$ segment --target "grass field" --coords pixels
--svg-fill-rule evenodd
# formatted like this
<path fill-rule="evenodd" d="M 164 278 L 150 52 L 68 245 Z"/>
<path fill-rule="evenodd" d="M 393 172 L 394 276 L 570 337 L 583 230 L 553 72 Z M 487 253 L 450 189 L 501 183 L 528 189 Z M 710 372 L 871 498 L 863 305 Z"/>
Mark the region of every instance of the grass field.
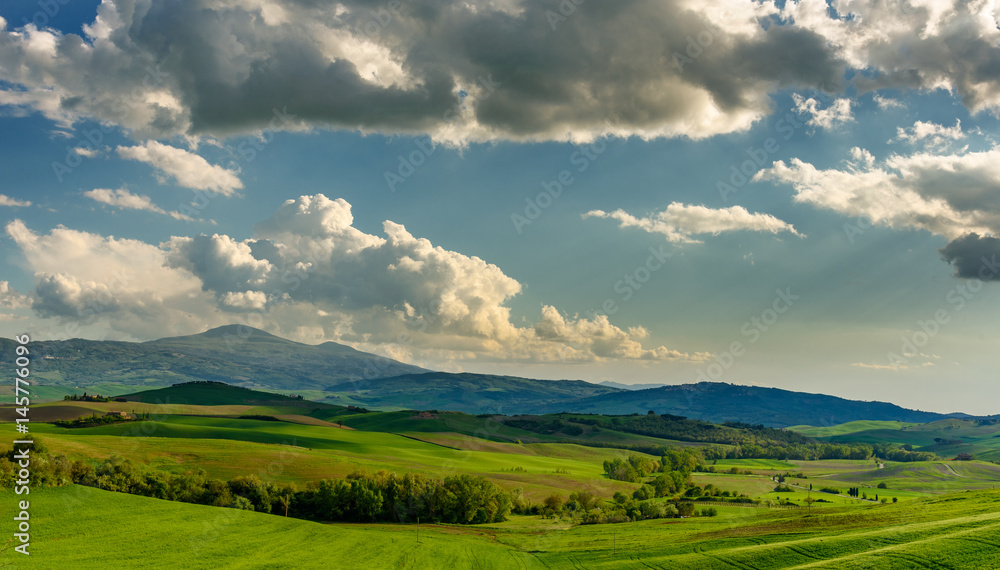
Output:
<path fill-rule="evenodd" d="M 603 478 L 602 462 L 607 459 L 627 456 L 629 452 L 618 449 L 586 447 L 568 444 L 512 444 L 469 438 L 465 449 L 455 449 L 394 434 L 277 422 L 214 417 L 164 416 L 157 421 L 68 429 L 45 424 L 33 425 L 34 432 L 42 436 L 53 451 L 77 458 L 105 458 L 118 453 L 172 472 L 203 468 L 210 476 L 225 479 L 252 472 L 269 481 L 303 483 L 329 477 L 342 477 L 358 469 L 420 472 L 433 478 L 462 473 L 483 475 L 506 488 L 522 487 L 531 500 L 540 500 L 554 492 L 567 493 L 584 488 L 608 497 L 618 490 L 630 492 L 634 485 Z"/>
<path fill-rule="evenodd" d="M 65 568 L 146 567 L 153 560 L 157 568 L 289 569 L 294 568 L 485 568 L 508 569 L 561 568 L 634 568 L 774 570 L 788 568 L 848 569 L 857 568 L 982 570 L 1000 568 L 1000 491 L 967 492 L 891 505 L 833 508 L 820 511 L 719 508 L 719 517 L 657 520 L 615 525 L 574 526 L 570 521 L 518 516 L 504 523 L 472 526 L 420 525 L 419 544 L 415 525 L 320 524 L 258 513 L 161 501 L 75 486 L 32 492 L 32 556 L 26 557 L 8 550 L 0 555 L 0 564 L 18 568 Z M 13 493 L 2 492 L 0 499 L 6 505 L 14 500 Z M 3 522 L 5 535 L 12 523 Z"/>
<path fill-rule="evenodd" d="M 891 443 L 898 445 L 909 444 L 917 450 L 934 452 L 940 456 L 950 458 L 962 453 L 968 453 L 985 460 L 1000 460 L 1000 424 L 978 424 L 973 421 L 958 419 L 947 419 L 923 424 L 915 424 L 898 422 L 858 421 L 828 427 L 794 426 L 789 429 L 807 436 L 830 442 Z"/>
<path fill-rule="evenodd" d="M 892 421 L 885 421 L 863 420 L 836 425 L 819 427 L 802 425 L 789 427 L 788 430 L 794 431 L 813 438 L 819 438 L 837 436 L 872 430 L 899 430 L 915 426 L 920 424 Z"/>

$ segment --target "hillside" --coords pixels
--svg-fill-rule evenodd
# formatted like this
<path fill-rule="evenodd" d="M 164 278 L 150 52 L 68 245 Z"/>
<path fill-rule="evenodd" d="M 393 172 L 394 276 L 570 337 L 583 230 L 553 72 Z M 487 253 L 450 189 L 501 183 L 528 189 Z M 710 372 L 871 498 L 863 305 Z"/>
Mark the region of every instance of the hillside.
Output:
<path fill-rule="evenodd" d="M 482 374 L 431 372 L 420 374 L 409 374 L 367 381 L 342 383 L 329 386 L 326 390 L 331 393 L 328 402 L 342 404 L 353 403 L 368 407 L 423 409 L 438 409 L 471 413 L 514 414 L 537 410 L 541 406 L 549 405 L 560 410 L 573 409 L 573 403 L 583 398 L 598 398 L 619 392 L 617 389 L 581 381 L 561 380 L 542 380 Z"/>
<path fill-rule="evenodd" d="M 828 427 L 796 426 L 791 429 L 806 436 L 833 443 L 852 442 L 872 443 L 886 442 L 898 445 L 909 445 L 918 450 L 933 452 L 943 457 L 953 457 L 961 453 L 971 454 L 980 459 L 991 460 L 1000 459 L 1000 418 L 968 419 L 950 418 L 923 424 L 906 424 L 883 422 L 856 422 Z"/>
<path fill-rule="evenodd" d="M 136 386 L 161 386 L 199 380 L 219 381 L 242 386 L 293 391 L 324 388 L 334 382 L 420 372 L 424 369 L 329 342 L 318 345 L 308 345 L 287 340 L 256 329 L 234 325 L 229 325 L 191 336 L 167 338 L 141 343 L 72 339 L 65 341 L 40 341 L 29 343 L 29 349 L 34 356 L 32 373 L 34 381 L 44 385 L 86 387 L 102 383 L 117 383 Z M 13 369 L 14 340 L 0 338 L 0 365 Z"/>
<path fill-rule="evenodd" d="M 164 388 L 123 395 L 121 397 L 130 402 L 157 403 L 209 406 L 244 405 L 265 406 L 286 406 L 312 409 L 327 408 L 332 411 L 342 409 L 337 407 L 289 396 L 267 392 L 263 392 L 216 382 L 203 381 L 178 384 Z"/>
<path fill-rule="evenodd" d="M 544 405 L 537 411 L 554 413 L 568 409 L 581 413 L 616 414 L 646 413 L 649 409 L 659 414 L 672 414 L 715 422 L 738 421 L 775 427 L 786 427 L 800 424 L 819 425 L 833 425 L 860 420 L 878 420 L 920 423 L 929 422 L 963 414 L 944 414 L 911 410 L 890 403 L 854 401 L 828 395 L 797 392 L 772 388 L 703 382 L 642 390 L 621 391 L 577 400 L 568 405 L 562 403 Z"/>

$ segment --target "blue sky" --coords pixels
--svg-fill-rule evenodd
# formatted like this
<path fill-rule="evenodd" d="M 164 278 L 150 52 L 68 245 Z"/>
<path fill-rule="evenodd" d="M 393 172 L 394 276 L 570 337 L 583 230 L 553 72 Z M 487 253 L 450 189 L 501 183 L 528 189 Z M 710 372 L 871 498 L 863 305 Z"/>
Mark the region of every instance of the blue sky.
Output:
<path fill-rule="evenodd" d="M 5 336 L 146 340 L 242 322 L 303 342 L 337 341 L 432 368 L 633 383 L 686 383 L 698 378 L 884 400 L 927 410 L 994 413 L 997 291 L 991 257 L 1000 251 L 1000 151 L 996 146 L 1000 88 L 997 4 L 950 10 L 951 2 L 831 4 L 720 1 L 703 5 L 651 0 L 560 8 L 559 2 L 502 0 L 465 6 L 446 2 L 347 2 L 336 8 L 291 1 L 178 2 L 175 7 L 121 1 L 72 3 L 50 18 L 41 4 L 14 1 L 0 9 L 0 215 L 6 231 L 0 246 L 0 328 Z"/>

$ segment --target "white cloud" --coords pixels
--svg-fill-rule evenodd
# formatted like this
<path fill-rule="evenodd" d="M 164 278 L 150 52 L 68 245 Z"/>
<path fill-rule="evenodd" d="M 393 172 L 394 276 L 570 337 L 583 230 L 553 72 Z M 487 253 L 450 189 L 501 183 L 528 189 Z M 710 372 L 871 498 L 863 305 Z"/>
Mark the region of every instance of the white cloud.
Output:
<path fill-rule="evenodd" d="M 880 96 L 882 95 L 874 94 L 873 100 L 882 111 L 897 108 L 905 108 L 906 106 L 903 102 L 896 99 Z"/>
<path fill-rule="evenodd" d="M 966 136 L 961 127 L 961 121 L 957 119 L 954 127 L 948 127 L 930 122 L 916 121 L 913 126 L 906 128 L 898 127 L 896 138 L 888 142 L 903 142 L 911 144 L 922 143 L 925 147 L 940 149 L 948 146 L 954 141 L 961 140 Z"/>
<path fill-rule="evenodd" d="M 963 152 L 940 155 L 922 151 L 911 155 L 892 155 L 879 164 L 867 150 L 856 148 L 852 150 L 853 161 L 844 168 L 823 170 L 796 158 L 787 163 L 777 160 L 773 166 L 758 173 L 754 180 L 771 180 L 791 184 L 796 192 L 794 200 L 837 212 L 850 217 L 864 217 L 877 224 L 895 228 L 921 229 L 953 239 L 970 233 L 993 234 L 1000 231 L 1000 148 L 979 152 Z"/>
<path fill-rule="evenodd" d="M 843 60 L 853 69 L 864 70 L 852 82 L 863 91 L 889 88 L 931 90 L 943 89 L 957 93 L 965 106 L 975 112 L 1000 109 L 1000 78 L 995 71 L 1000 53 L 999 9 L 995 0 L 969 2 L 962 0 L 843 0 L 831 4 L 824 0 L 787 1 L 779 14 L 782 19 L 797 28 L 815 33 L 824 38 L 830 54 Z"/>
<path fill-rule="evenodd" d="M 18 309 L 30 307 L 30 298 L 14 289 L 10 285 L 9 281 L 0 281 L 0 309 Z"/>
<path fill-rule="evenodd" d="M 37 315 L 83 326 L 95 326 L 100 322 L 112 330 L 117 338 L 152 338 L 201 331 L 205 325 L 226 324 L 229 320 L 214 307 L 212 296 L 201 291 L 201 283 L 186 272 L 166 267 L 166 255 L 159 247 L 136 240 L 120 239 L 59 227 L 46 234 L 32 232 L 20 219 L 7 224 L 6 231 L 19 248 L 36 279 L 32 307 Z"/>
<path fill-rule="evenodd" d="M 0 207 L 4 206 L 9 207 L 25 207 L 30 206 L 32 202 L 25 200 L 21 200 L 7 196 L 3 194 L 0 194 Z"/>
<path fill-rule="evenodd" d="M 240 320 L 292 338 L 334 340 L 429 361 L 474 360 L 590 362 L 604 360 L 703 360 L 705 353 L 687 353 L 661 346 L 642 347 L 648 332 L 640 327 L 621 329 L 602 316 L 592 318 L 564 315 L 552 306 L 544 305 L 536 323 L 518 327 L 512 321 L 508 303 L 523 287 L 498 267 L 479 258 L 441 248 L 388 220 L 383 225 L 384 237 L 367 234 L 354 227 L 350 203 L 319 194 L 286 201 L 269 219 L 256 225 L 252 239 L 238 240 L 222 234 L 176 237 L 158 246 L 61 228 L 39 236 L 17 220 L 6 227 L 34 271 L 36 282 L 34 309 L 39 315 L 65 319 L 91 318 L 105 323 L 114 334 L 148 338 L 163 336 L 159 322 L 173 333 L 198 332 L 208 325 Z"/>
<path fill-rule="evenodd" d="M 129 147 L 119 146 L 116 153 L 123 158 L 140 161 L 149 164 L 155 168 L 161 183 L 167 183 L 167 178 L 172 178 L 179 185 L 190 189 L 214 191 L 224 196 L 232 196 L 243 186 L 236 172 L 211 164 L 201 156 L 182 149 L 162 144 L 156 141 L 147 141 L 143 144 Z"/>
<path fill-rule="evenodd" d="M 797 93 L 792 95 L 796 111 L 800 114 L 811 114 L 810 118 L 806 124 L 815 128 L 822 128 L 829 129 L 854 120 L 851 113 L 851 100 L 844 98 L 834 100 L 826 109 L 820 109 L 820 102 L 813 98 L 806 99 Z"/>
<path fill-rule="evenodd" d="M 147 196 L 134 194 L 125 189 L 120 189 L 114 190 L 101 188 L 83 192 L 85 196 L 98 202 L 125 209 L 130 209 L 146 211 L 164 215 L 169 215 L 176 219 L 186 221 L 193 221 L 193 218 L 176 211 L 168 213 L 161 208 L 152 203 L 151 199 Z"/>
<path fill-rule="evenodd" d="M 751 213 L 741 206 L 717 209 L 696 205 L 687 205 L 674 201 L 665 210 L 646 217 L 638 218 L 619 209 L 610 213 L 599 210 L 584 213 L 583 218 L 592 217 L 616 219 L 622 228 L 635 227 L 651 233 L 658 233 L 666 236 L 668 241 L 678 243 L 701 243 L 692 236 L 737 231 L 755 231 L 773 233 L 788 232 L 794 235 L 800 235 L 792 225 L 770 215 L 761 213 Z"/>

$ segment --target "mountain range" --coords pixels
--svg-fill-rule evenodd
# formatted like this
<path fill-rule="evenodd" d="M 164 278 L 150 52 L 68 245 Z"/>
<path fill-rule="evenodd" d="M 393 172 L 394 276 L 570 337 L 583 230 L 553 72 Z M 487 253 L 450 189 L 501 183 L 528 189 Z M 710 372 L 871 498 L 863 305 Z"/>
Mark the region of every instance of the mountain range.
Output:
<path fill-rule="evenodd" d="M 715 382 L 647 387 L 607 381 L 599 384 L 576 380 L 543 380 L 483 374 L 435 372 L 331 342 L 314 345 L 293 342 L 251 327 L 229 325 L 198 334 L 138 343 L 76 339 L 64 341 L 38 341 L 28 344 L 33 356 L 32 380 L 37 384 L 86 388 L 93 385 L 162 386 L 194 381 L 217 381 L 248 388 L 297 392 L 305 390 L 322 391 L 326 403 L 388 409 L 430 409 L 458 411 L 475 414 L 529 414 L 563 412 L 606 414 L 645 414 L 649 411 L 717 422 L 736 421 L 775 427 L 798 425 L 832 425 L 859 420 L 894 420 L 923 423 L 951 417 L 970 417 L 960 413 L 944 414 L 907 409 L 890 403 L 857 401 L 833 396 Z M 12 370 L 15 341 L 0 338 L 0 365 Z"/>

